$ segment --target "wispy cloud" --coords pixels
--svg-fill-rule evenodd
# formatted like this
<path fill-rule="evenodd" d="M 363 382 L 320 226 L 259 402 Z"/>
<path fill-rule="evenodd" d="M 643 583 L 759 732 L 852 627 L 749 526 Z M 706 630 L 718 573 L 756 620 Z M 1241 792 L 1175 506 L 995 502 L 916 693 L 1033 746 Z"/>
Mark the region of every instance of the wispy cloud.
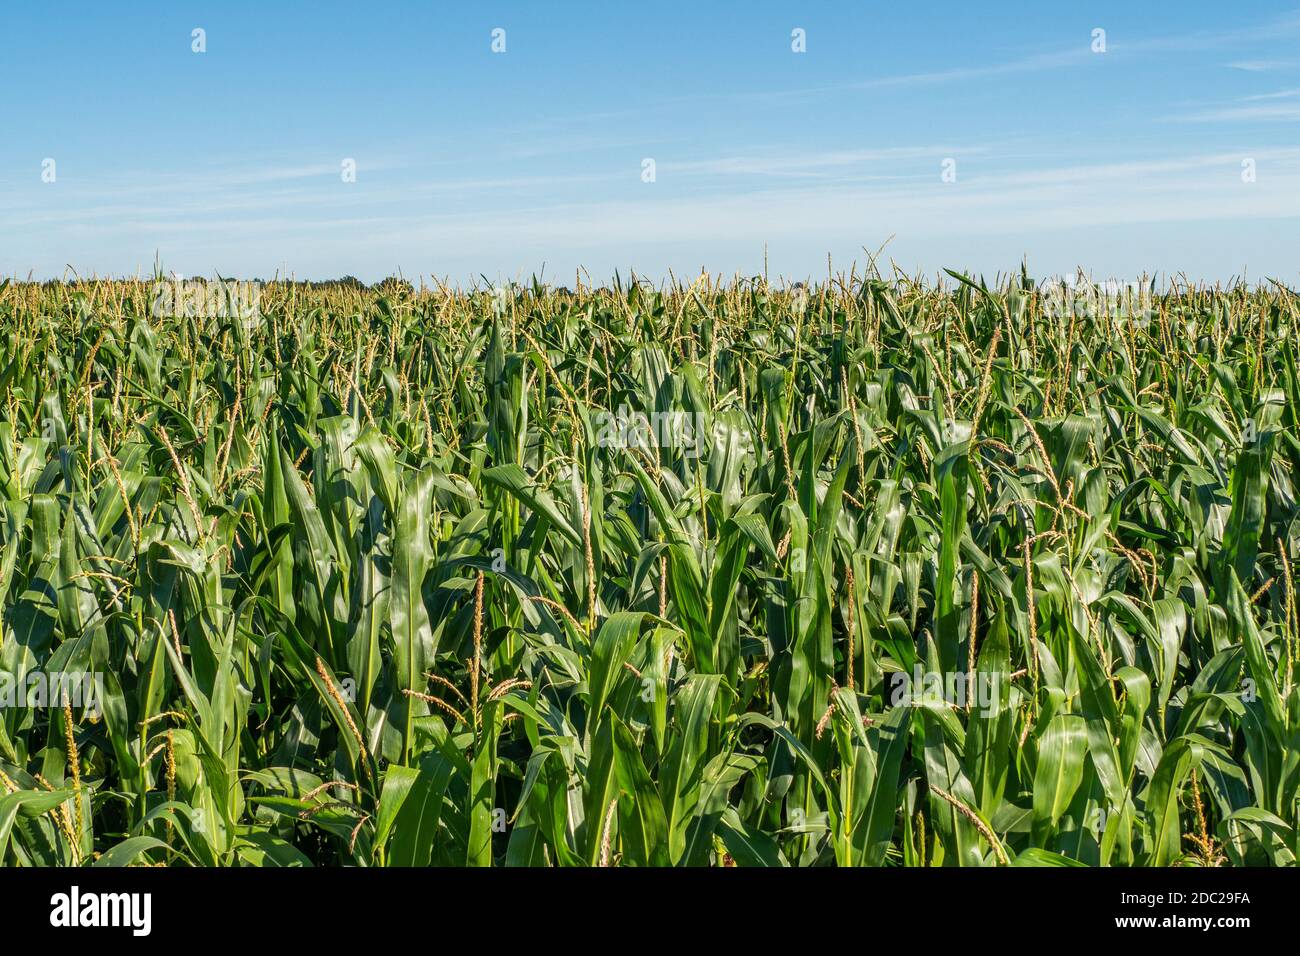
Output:
<path fill-rule="evenodd" d="M 822 94 L 840 91 L 951 84 L 1016 74 L 1053 71 L 1078 66 L 1099 56 L 1091 51 L 1091 34 L 1083 34 L 1077 46 L 1031 53 L 998 62 L 900 74 L 872 77 L 849 83 L 736 95 L 740 98 L 775 99 Z M 1108 34 L 1107 56 L 1191 52 L 1231 48 L 1238 45 L 1282 38 L 1300 34 L 1300 10 L 1262 23 L 1229 30 L 1195 31 L 1158 36 L 1129 37 L 1122 34 Z M 1243 60 L 1233 66 L 1240 69 L 1282 69 L 1290 61 L 1270 60 Z"/>
<path fill-rule="evenodd" d="M 1296 65 L 1295 61 L 1285 60 L 1243 60 L 1227 64 L 1228 68 L 1246 72 L 1270 72 L 1282 70 L 1293 69 Z"/>
<path fill-rule="evenodd" d="M 939 157 L 976 155 L 988 151 L 984 146 L 959 147 L 951 145 L 940 145 L 881 148 L 798 153 L 738 155 L 683 162 L 665 162 L 661 167 L 665 172 L 677 175 L 784 177 L 796 178 L 822 178 L 852 175 L 881 164 L 912 160 L 938 161 Z"/>
<path fill-rule="evenodd" d="M 429 247 L 445 254 L 465 244 L 487 244 L 505 235 L 526 242 L 552 241 L 587 248 L 613 243 L 806 238 L 840 239 L 884 230 L 923 235 L 1026 232 L 1105 224 L 1173 222 L 1194 219 L 1238 219 L 1300 216 L 1300 148 L 1259 152 L 1261 174 L 1257 183 L 1242 183 L 1237 155 L 1214 153 L 1156 161 L 1063 166 L 1031 171 L 965 178 L 954 184 L 941 184 L 937 173 L 930 182 L 815 189 L 787 186 L 686 198 L 657 195 L 650 186 L 642 199 L 540 201 L 517 207 L 441 212 L 426 208 L 391 211 L 382 215 L 325 215 L 309 221 L 292 215 L 238 214 L 238 209 L 200 221 L 139 213 L 117 221 L 76 227 L 81 234 L 122 232 L 133 235 L 249 235 L 267 242 L 352 235 L 359 241 L 377 242 L 393 249 Z"/>
<path fill-rule="evenodd" d="M 1201 123 L 1232 122 L 1288 121 L 1300 118 L 1300 103 L 1286 102 L 1300 99 L 1300 88 L 1288 88 L 1242 96 L 1228 103 L 1204 104 L 1200 110 L 1172 118 L 1180 121 Z"/>
<path fill-rule="evenodd" d="M 938 84 L 957 82 L 1011 74 L 1051 70 L 1084 62 L 1093 55 L 1087 44 L 1083 43 L 1077 48 L 1035 54 L 999 63 L 873 78 L 853 85 L 857 88 L 863 89 Z"/>
<path fill-rule="evenodd" d="M 1183 121 L 1208 123 L 1217 122 L 1245 122 L 1278 121 L 1286 122 L 1300 120 L 1300 104 L 1288 104 L 1233 106 L 1205 110 L 1182 117 Z"/>
<path fill-rule="evenodd" d="M 1231 29 L 1197 30 L 1156 37 L 1142 37 L 1131 39 L 1121 36 L 1111 36 L 1110 49 L 1126 52 L 1188 52 L 1227 49 L 1241 45 L 1279 40 L 1300 33 L 1300 11 L 1293 11 L 1262 22 Z M 1265 61 L 1244 60 L 1243 63 L 1261 62 Z"/>
<path fill-rule="evenodd" d="M 1266 93 L 1247 96 L 1241 98 L 1240 102 L 1253 102 L 1295 97 L 1300 96 L 1300 88 L 1293 88 Z"/>

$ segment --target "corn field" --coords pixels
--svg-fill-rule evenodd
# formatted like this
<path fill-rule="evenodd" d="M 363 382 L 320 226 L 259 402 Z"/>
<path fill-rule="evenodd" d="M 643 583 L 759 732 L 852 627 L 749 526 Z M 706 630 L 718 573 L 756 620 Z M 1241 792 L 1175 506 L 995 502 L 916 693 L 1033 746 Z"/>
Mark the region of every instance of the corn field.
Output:
<path fill-rule="evenodd" d="M 267 283 L 256 316 L 157 315 L 149 281 L 7 282 L 0 288 L 0 857 L 4 865 L 364 866 L 1291 866 L 1300 850 L 1300 692 L 1296 685 L 1300 377 L 1295 344 L 1300 302 L 1284 286 L 1168 287 L 1141 310 L 1056 310 L 1023 270 L 989 284 L 954 273 L 929 281 L 870 272 L 792 286 L 755 279 L 557 289 L 535 283 L 496 290 Z"/>

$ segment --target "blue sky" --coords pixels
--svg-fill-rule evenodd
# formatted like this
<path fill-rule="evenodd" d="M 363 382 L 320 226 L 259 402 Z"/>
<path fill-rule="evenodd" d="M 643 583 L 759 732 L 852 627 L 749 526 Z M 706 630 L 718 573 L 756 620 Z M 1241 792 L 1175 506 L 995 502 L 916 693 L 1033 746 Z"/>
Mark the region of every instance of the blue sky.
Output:
<path fill-rule="evenodd" d="M 1300 279 L 1300 7 L 1273 3 L 962 3 L 790 2 L 263 3 L 170 2 L 9 4 L 0 15 L 6 37 L 0 80 L 8 94 L 0 146 L 0 275 L 149 274 L 156 259 L 183 275 L 412 277 L 523 279 L 534 273 L 567 285 L 580 265 L 597 281 L 631 270 L 652 277 L 762 272 L 765 245 L 772 278 L 818 276 L 877 250 L 909 272 L 959 268 L 992 273 L 1016 269 L 1024 256 L 1037 276 L 1084 268 L 1106 278 L 1181 272 L 1194 279 Z M 206 53 L 192 52 L 193 29 L 206 31 Z M 806 53 L 792 52 L 793 29 L 805 30 Z M 1092 52 L 1095 28 L 1105 29 L 1106 52 Z M 491 51 L 495 28 L 505 30 L 505 53 Z M 356 161 L 356 182 L 343 182 L 344 160 Z M 955 161 L 956 182 L 942 179 L 944 159 Z M 44 160 L 54 159 L 54 182 L 42 181 Z M 1254 182 L 1243 182 L 1243 160 L 1254 160 Z M 654 159 L 654 182 L 643 182 L 644 159 Z"/>

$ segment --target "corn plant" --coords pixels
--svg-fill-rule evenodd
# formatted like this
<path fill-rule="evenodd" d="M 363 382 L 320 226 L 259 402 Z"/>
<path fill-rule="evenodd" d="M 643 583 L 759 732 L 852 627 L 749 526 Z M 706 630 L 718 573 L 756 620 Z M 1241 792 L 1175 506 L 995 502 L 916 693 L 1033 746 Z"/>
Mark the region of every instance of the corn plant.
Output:
<path fill-rule="evenodd" d="M 780 289 L 761 279 L 568 289 L 266 284 L 257 316 L 159 314 L 148 282 L 110 281 L 0 285 L 0 862 L 11 865 L 714 866 L 1292 865 L 1299 850 L 1300 704 L 1294 571 L 1300 438 L 1296 294 L 1283 287 L 1169 287 L 1138 309 L 1059 310 L 1024 272 L 990 284 L 953 272 L 934 282 L 870 272 Z"/>

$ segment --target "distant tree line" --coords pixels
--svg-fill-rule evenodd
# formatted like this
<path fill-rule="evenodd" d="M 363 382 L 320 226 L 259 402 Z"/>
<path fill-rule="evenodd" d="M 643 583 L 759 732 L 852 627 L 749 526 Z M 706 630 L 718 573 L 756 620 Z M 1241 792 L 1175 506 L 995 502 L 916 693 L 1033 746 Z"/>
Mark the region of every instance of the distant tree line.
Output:
<path fill-rule="evenodd" d="M 339 278 L 313 281 L 307 280 L 292 280 L 281 278 L 266 280 L 256 277 L 245 278 L 223 277 L 225 281 L 234 281 L 254 283 L 264 286 L 295 286 L 300 288 L 329 290 L 350 289 L 359 291 L 372 290 L 388 293 L 399 292 L 413 293 L 415 289 L 410 281 L 397 276 L 390 276 L 370 285 L 350 274 Z M 100 279 L 70 278 L 52 278 L 34 283 L 45 289 L 92 284 Z M 203 284 L 217 280 L 204 276 L 186 276 L 183 281 L 196 284 Z M 171 281 L 170 277 L 162 275 L 154 277 L 154 281 Z M 132 277 L 123 277 L 123 279 L 110 281 L 131 281 Z M 19 280 L 18 285 L 24 284 Z"/>

